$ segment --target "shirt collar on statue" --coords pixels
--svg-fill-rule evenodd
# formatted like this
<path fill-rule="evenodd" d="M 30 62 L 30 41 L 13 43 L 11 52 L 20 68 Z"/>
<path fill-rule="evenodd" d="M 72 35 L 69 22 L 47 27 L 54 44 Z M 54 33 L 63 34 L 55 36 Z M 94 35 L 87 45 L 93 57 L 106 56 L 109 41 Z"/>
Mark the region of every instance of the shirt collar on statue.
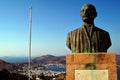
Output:
<path fill-rule="evenodd" d="M 94 24 L 90 24 L 84 23 L 81 25 L 88 27 L 94 27 Z"/>
<path fill-rule="evenodd" d="M 83 23 L 83 28 L 87 37 L 90 39 L 92 37 L 94 30 L 95 27 L 93 23 L 92 26 L 90 23 L 90 25 Z M 89 31 L 88 32 L 88 30 L 89 30 Z"/>

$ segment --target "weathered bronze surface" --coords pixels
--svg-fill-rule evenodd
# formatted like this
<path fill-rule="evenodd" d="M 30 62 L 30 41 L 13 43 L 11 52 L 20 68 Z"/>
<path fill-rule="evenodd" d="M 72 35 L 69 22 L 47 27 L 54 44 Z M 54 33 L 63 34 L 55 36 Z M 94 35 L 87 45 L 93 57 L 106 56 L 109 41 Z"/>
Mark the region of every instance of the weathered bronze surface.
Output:
<path fill-rule="evenodd" d="M 66 39 L 66 44 L 68 47 L 72 52 L 73 53 L 85 53 L 100 52 L 107 52 L 107 49 L 111 46 L 111 42 L 110 37 L 108 32 L 99 28 L 94 25 L 94 20 L 97 15 L 96 9 L 93 5 L 89 4 L 87 4 L 83 6 L 80 12 L 81 18 L 82 16 L 83 23 L 81 27 L 74 30 L 68 33 L 67 40 Z"/>

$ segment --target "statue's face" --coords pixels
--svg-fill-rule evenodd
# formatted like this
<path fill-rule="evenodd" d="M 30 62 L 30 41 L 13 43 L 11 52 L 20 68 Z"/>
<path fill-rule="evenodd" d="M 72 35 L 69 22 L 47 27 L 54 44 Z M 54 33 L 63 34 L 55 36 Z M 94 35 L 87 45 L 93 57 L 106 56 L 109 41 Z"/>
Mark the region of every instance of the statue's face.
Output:
<path fill-rule="evenodd" d="M 82 7 L 81 12 L 82 20 L 85 22 L 89 22 L 93 21 L 96 16 L 96 11 L 94 7 L 90 5 L 86 5 Z"/>

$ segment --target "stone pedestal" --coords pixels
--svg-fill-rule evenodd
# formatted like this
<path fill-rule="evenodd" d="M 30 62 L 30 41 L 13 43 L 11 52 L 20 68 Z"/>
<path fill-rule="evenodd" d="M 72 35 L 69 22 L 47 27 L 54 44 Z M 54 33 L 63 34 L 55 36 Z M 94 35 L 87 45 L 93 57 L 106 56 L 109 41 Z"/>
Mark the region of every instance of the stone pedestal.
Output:
<path fill-rule="evenodd" d="M 76 70 L 77 71 L 79 71 L 80 74 L 80 71 L 79 70 L 83 70 L 87 72 L 89 70 L 98 70 L 99 73 L 99 70 L 108 71 L 108 80 L 117 80 L 117 76 L 116 61 L 116 54 L 114 53 L 73 53 L 71 54 L 67 54 L 66 57 L 66 80 L 75 80 L 76 77 L 80 77 L 79 78 L 81 77 L 81 79 L 78 80 L 82 80 L 82 78 L 81 76 L 77 76 L 77 74 L 75 77 Z M 107 74 L 106 71 L 105 74 Z"/>

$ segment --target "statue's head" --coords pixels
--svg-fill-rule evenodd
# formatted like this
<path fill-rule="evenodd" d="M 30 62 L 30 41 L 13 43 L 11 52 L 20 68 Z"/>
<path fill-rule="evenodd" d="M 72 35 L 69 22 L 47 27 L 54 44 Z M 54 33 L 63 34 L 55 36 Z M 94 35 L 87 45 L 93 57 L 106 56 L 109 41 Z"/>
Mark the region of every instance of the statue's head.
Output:
<path fill-rule="evenodd" d="M 97 15 L 96 8 L 91 4 L 85 4 L 81 9 L 80 14 L 82 18 L 83 21 L 85 22 L 89 22 L 94 21 L 94 19 Z"/>

